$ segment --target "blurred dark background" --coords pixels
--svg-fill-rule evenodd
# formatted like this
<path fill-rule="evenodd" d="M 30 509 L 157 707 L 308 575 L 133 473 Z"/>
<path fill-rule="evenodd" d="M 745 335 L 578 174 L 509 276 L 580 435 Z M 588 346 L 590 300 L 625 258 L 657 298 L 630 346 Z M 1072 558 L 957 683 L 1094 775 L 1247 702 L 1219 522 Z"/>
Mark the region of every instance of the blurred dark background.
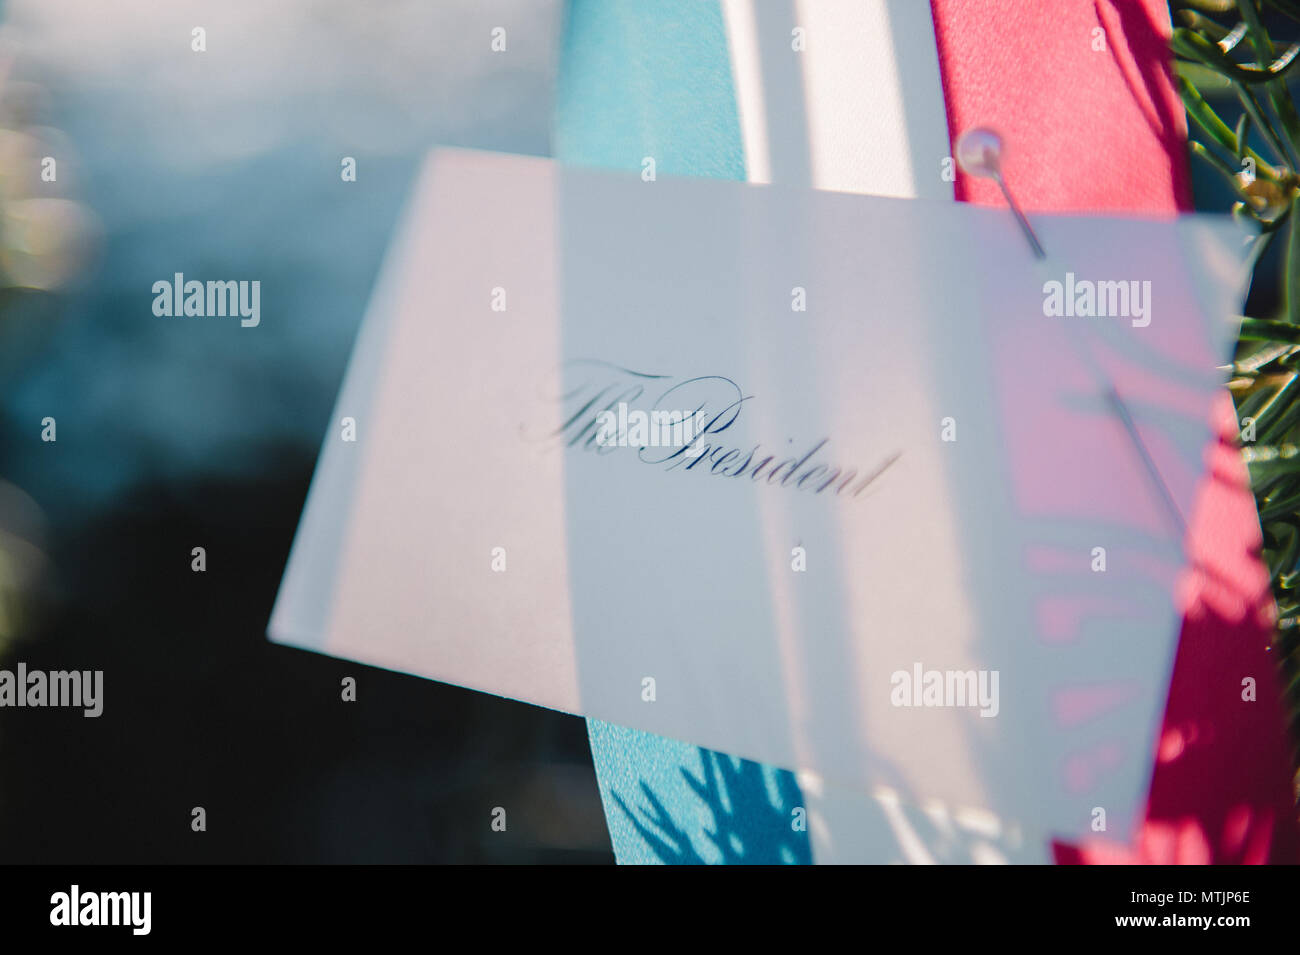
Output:
<path fill-rule="evenodd" d="M 131 0 L 101 5 L 72 0 L 6 0 L 0 7 L 0 595 L 0 668 L 104 670 L 104 715 L 92 720 L 71 709 L 0 709 L 0 863 L 612 861 L 582 719 L 268 643 L 264 631 L 351 347 L 393 227 L 424 150 L 438 143 L 547 155 L 557 9 L 555 3 L 290 0 L 220 4 Z M 178 271 L 196 278 L 261 280 L 261 326 L 211 319 L 180 323 L 153 317 L 151 284 Z M 39 180 L 41 156 L 57 156 L 57 182 Z M 207 548 L 207 573 L 190 571 L 192 547 Z M 490 30 L 507 28 L 507 52 L 490 51 Z M 357 158 L 357 182 L 340 180 L 342 157 Z M 357 678 L 357 702 L 341 701 L 343 677 Z M 207 832 L 191 831 L 191 809 L 206 809 Z M 57 420 L 57 442 L 41 442 L 43 418 Z M 205 28 L 207 52 L 191 50 L 192 28 Z M 507 809 L 506 832 L 489 827 L 496 806 Z"/>

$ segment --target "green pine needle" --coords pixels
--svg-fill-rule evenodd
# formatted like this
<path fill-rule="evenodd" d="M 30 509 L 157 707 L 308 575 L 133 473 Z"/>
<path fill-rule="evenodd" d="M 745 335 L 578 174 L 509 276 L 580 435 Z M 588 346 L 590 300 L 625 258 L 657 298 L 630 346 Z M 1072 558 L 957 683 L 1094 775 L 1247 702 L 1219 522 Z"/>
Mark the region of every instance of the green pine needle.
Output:
<path fill-rule="evenodd" d="M 1225 179 L 1237 197 L 1232 214 L 1262 233 L 1259 242 L 1266 243 L 1273 234 L 1285 234 L 1285 245 L 1280 248 L 1279 308 L 1275 314 L 1244 316 L 1230 384 L 1243 430 L 1243 456 L 1249 471 L 1263 534 L 1263 560 L 1269 571 L 1279 620 L 1272 643 L 1290 707 L 1290 729 L 1300 741 L 1300 175 L 1300 116 L 1286 81 L 1300 78 L 1300 43 L 1279 45 L 1269 33 L 1265 13 L 1277 13 L 1300 23 L 1300 0 L 1172 0 L 1176 26 L 1170 44 L 1176 59 L 1176 81 L 1191 125 L 1190 153 Z M 1234 125 L 1223 120 L 1224 94 L 1234 94 L 1240 111 Z M 1272 156 L 1268 162 L 1251 146 L 1252 139 Z M 1255 161 L 1253 176 L 1247 171 L 1248 159 Z"/>

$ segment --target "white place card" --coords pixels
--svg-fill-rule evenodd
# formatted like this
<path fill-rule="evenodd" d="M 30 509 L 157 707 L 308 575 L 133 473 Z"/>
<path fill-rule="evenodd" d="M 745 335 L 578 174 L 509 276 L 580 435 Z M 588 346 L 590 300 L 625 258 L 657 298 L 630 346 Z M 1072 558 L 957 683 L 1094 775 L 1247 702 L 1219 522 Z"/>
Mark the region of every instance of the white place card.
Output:
<path fill-rule="evenodd" d="M 1241 237 L 1230 221 L 1194 215 L 1166 221 L 1033 216 L 1049 260 L 1037 263 L 1008 211 L 702 180 L 670 180 L 564 167 L 547 160 L 448 150 L 431 155 L 386 265 L 346 378 L 269 629 L 274 640 L 659 733 L 853 786 L 991 812 L 1064 837 L 1084 834 L 1102 807 L 1111 837 L 1122 839 L 1142 804 L 1177 637 L 1182 517 L 1190 512 L 1241 289 Z"/>

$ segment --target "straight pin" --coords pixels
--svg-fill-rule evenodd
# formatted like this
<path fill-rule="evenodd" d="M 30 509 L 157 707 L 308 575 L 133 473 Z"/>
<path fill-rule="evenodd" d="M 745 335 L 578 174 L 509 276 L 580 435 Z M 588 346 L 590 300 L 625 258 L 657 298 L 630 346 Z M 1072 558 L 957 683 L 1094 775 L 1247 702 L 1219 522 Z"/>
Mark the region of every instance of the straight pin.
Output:
<path fill-rule="evenodd" d="M 978 127 L 966 131 L 959 138 L 956 145 L 957 161 L 963 171 L 974 176 L 993 179 L 1000 189 L 1007 203 L 1021 227 L 1036 257 L 1040 259 L 1046 259 L 1045 252 L 1034 231 L 1006 183 L 1001 171 L 1002 139 L 996 132 L 986 127 Z"/>
<path fill-rule="evenodd" d="M 1041 260 L 1046 259 L 1045 251 L 1006 183 L 1001 171 L 1002 139 L 995 131 L 986 127 L 977 127 L 966 131 L 958 139 L 956 145 L 957 161 L 964 172 L 977 177 L 994 179 L 1026 237 L 1035 256 Z M 1186 522 L 1169 487 L 1139 432 L 1132 414 L 1110 377 L 1099 367 L 1089 348 L 1085 347 L 1085 357 L 1101 387 L 1104 394 L 1119 419 L 1151 482 L 1160 497 L 1170 519 L 1184 541 L 1187 532 Z"/>

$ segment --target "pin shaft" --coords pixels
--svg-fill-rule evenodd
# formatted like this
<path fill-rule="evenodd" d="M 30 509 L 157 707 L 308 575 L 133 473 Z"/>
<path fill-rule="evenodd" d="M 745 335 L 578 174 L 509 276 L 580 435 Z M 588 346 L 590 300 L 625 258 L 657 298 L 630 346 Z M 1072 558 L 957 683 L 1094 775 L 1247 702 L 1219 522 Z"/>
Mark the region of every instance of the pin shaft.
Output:
<path fill-rule="evenodd" d="M 1046 259 L 1045 252 L 1034 231 L 1015 199 L 1001 174 L 997 174 L 993 177 L 1024 233 L 1037 259 Z"/>

